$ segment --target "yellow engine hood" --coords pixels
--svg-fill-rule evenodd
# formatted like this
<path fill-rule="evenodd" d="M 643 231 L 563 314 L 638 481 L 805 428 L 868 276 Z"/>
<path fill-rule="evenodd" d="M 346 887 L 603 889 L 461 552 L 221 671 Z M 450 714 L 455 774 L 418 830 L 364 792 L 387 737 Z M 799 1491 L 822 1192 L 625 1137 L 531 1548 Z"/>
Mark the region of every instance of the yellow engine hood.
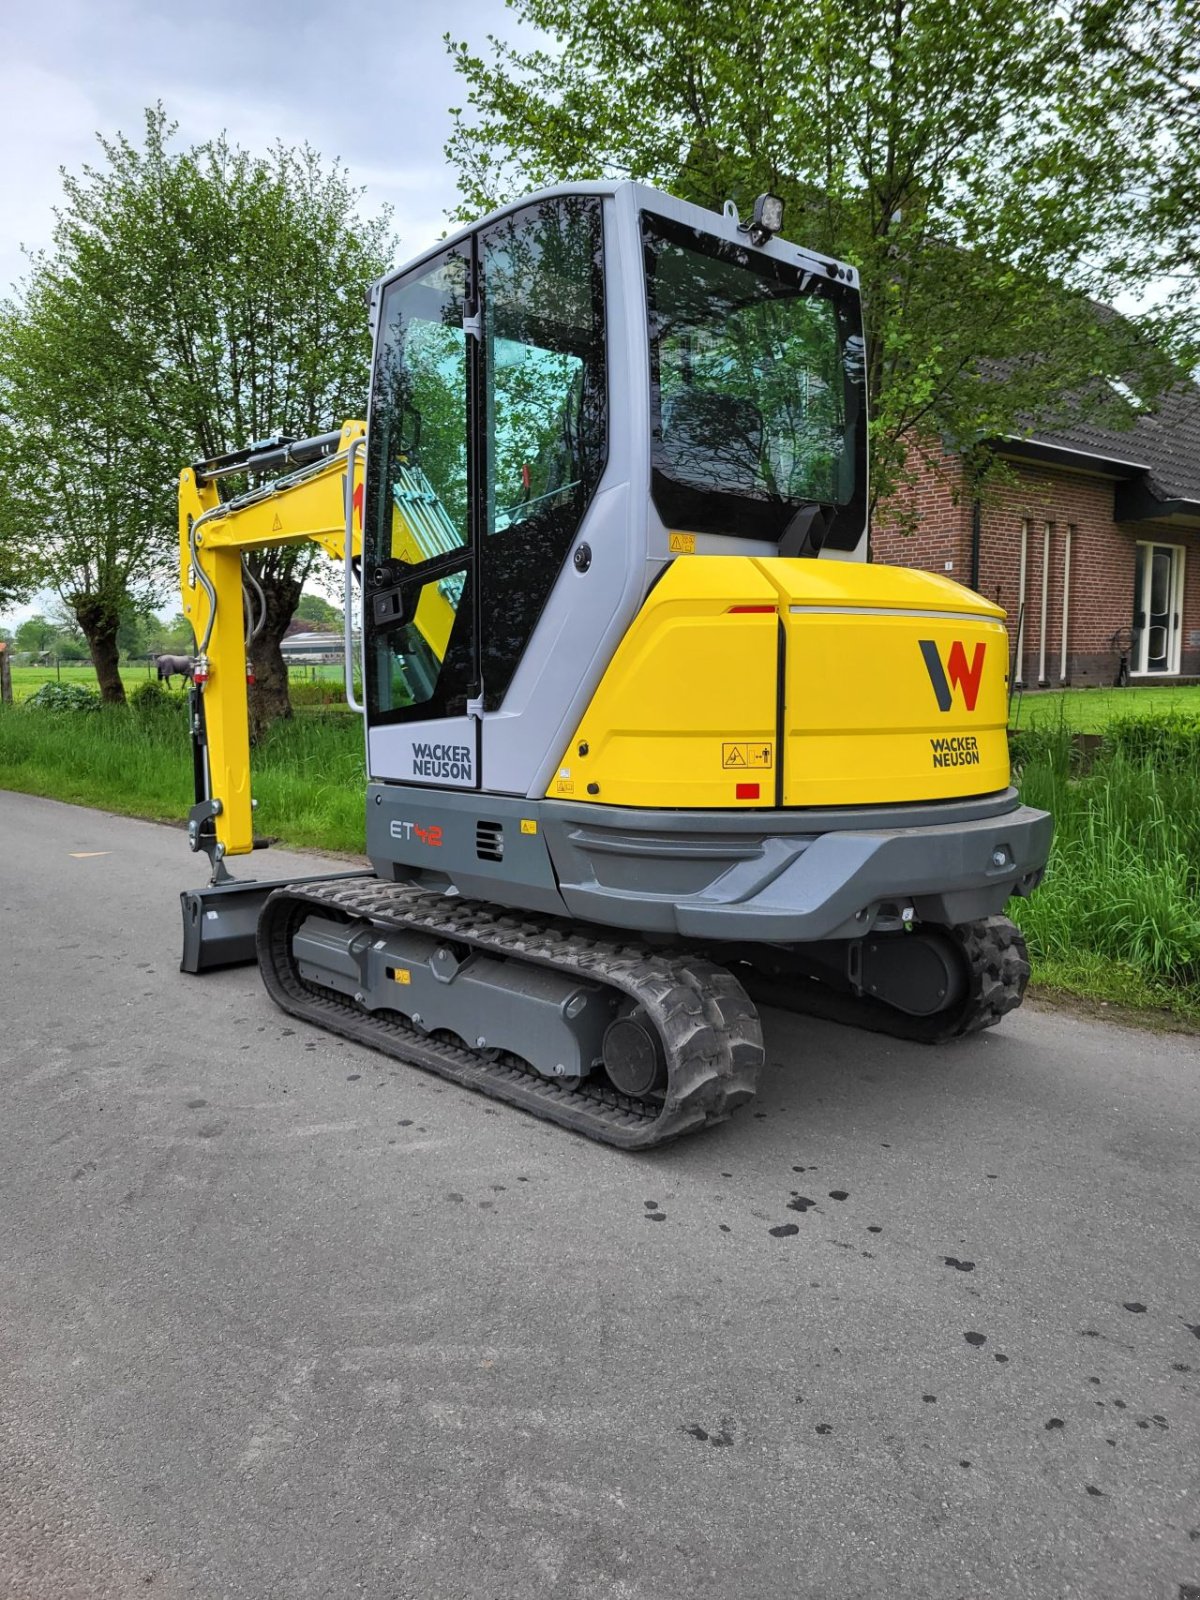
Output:
<path fill-rule="evenodd" d="M 1007 640 L 1002 609 L 950 580 L 922 572 L 877 565 L 774 559 L 757 563 L 778 593 L 785 636 L 783 804 L 790 806 L 884 803 L 974 795 L 1004 788 L 1009 776 L 1007 737 Z"/>
<path fill-rule="evenodd" d="M 675 561 L 652 590 L 610 663 L 548 789 L 549 797 L 640 807 L 825 807 L 937 800 L 993 793 L 1008 784 L 1006 636 L 1001 609 L 949 580 L 908 569 L 830 561 L 740 556 L 691 556 Z"/>

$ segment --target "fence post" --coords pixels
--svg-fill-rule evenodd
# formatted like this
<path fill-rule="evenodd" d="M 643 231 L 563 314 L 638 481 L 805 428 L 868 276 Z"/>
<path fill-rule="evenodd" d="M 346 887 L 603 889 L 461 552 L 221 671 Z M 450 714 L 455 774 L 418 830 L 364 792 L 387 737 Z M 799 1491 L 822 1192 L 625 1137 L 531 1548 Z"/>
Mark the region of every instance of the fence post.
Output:
<path fill-rule="evenodd" d="M 10 655 L 6 642 L 0 640 L 0 703 L 13 704 L 13 695 L 11 677 Z"/>

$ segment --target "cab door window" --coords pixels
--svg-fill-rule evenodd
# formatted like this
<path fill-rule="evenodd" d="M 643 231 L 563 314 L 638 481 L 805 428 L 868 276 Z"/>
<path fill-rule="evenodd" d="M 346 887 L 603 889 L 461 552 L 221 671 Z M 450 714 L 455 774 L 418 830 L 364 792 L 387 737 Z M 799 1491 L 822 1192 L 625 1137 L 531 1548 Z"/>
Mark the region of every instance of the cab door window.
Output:
<path fill-rule="evenodd" d="M 470 253 L 462 249 L 449 251 L 415 276 L 389 286 L 383 302 L 380 345 L 372 394 L 364 571 L 368 636 L 367 695 L 372 721 L 462 714 L 477 674 L 472 612 L 474 577 L 471 553 L 468 338 L 462 323 L 470 278 Z"/>
<path fill-rule="evenodd" d="M 523 209 L 484 232 L 478 241 L 484 312 L 483 456 L 485 461 L 480 558 L 481 606 L 481 666 L 486 710 L 498 709 L 572 542 L 604 467 L 607 429 L 601 207 L 597 197 L 571 196 Z"/>

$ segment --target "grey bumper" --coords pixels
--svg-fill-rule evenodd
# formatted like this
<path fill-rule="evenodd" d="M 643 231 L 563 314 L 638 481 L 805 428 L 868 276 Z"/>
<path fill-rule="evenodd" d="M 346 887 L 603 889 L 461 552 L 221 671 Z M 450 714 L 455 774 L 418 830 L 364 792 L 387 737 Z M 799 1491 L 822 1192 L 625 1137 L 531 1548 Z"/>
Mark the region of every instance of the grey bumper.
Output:
<path fill-rule="evenodd" d="M 562 897 L 571 915 L 610 924 L 704 940 L 791 943 L 858 937 L 910 907 L 921 921 L 956 925 L 999 912 L 1012 895 L 1027 895 L 1042 878 L 1052 839 L 1050 814 L 1014 804 L 986 817 L 956 815 L 914 826 L 833 828 L 819 833 L 712 838 L 701 833 L 628 831 L 595 823 L 548 823 L 546 831 Z"/>

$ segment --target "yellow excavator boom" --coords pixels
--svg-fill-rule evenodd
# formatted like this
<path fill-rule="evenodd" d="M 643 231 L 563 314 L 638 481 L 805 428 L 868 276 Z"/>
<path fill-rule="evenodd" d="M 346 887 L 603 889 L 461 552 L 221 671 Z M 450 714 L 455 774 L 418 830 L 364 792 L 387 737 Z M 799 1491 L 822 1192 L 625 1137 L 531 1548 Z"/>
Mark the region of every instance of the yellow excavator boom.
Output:
<path fill-rule="evenodd" d="M 249 853 L 254 845 L 247 690 L 247 640 L 243 556 L 251 551 L 306 542 L 318 543 L 334 560 L 345 561 L 347 529 L 351 529 L 351 557 L 360 554 L 364 421 L 347 421 L 326 446 L 327 453 L 306 461 L 301 446 L 277 446 L 257 454 L 253 450 L 184 469 L 179 478 L 179 527 L 182 608 L 197 640 L 195 676 L 199 690 L 205 754 L 208 816 L 191 819 L 198 830 L 210 822 L 215 833 L 214 866 L 225 856 Z M 299 460 L 299 470 L 223 502 L 216 483 L 228 473 L 262 470 L 267 456 L 283 466 Z"/>

